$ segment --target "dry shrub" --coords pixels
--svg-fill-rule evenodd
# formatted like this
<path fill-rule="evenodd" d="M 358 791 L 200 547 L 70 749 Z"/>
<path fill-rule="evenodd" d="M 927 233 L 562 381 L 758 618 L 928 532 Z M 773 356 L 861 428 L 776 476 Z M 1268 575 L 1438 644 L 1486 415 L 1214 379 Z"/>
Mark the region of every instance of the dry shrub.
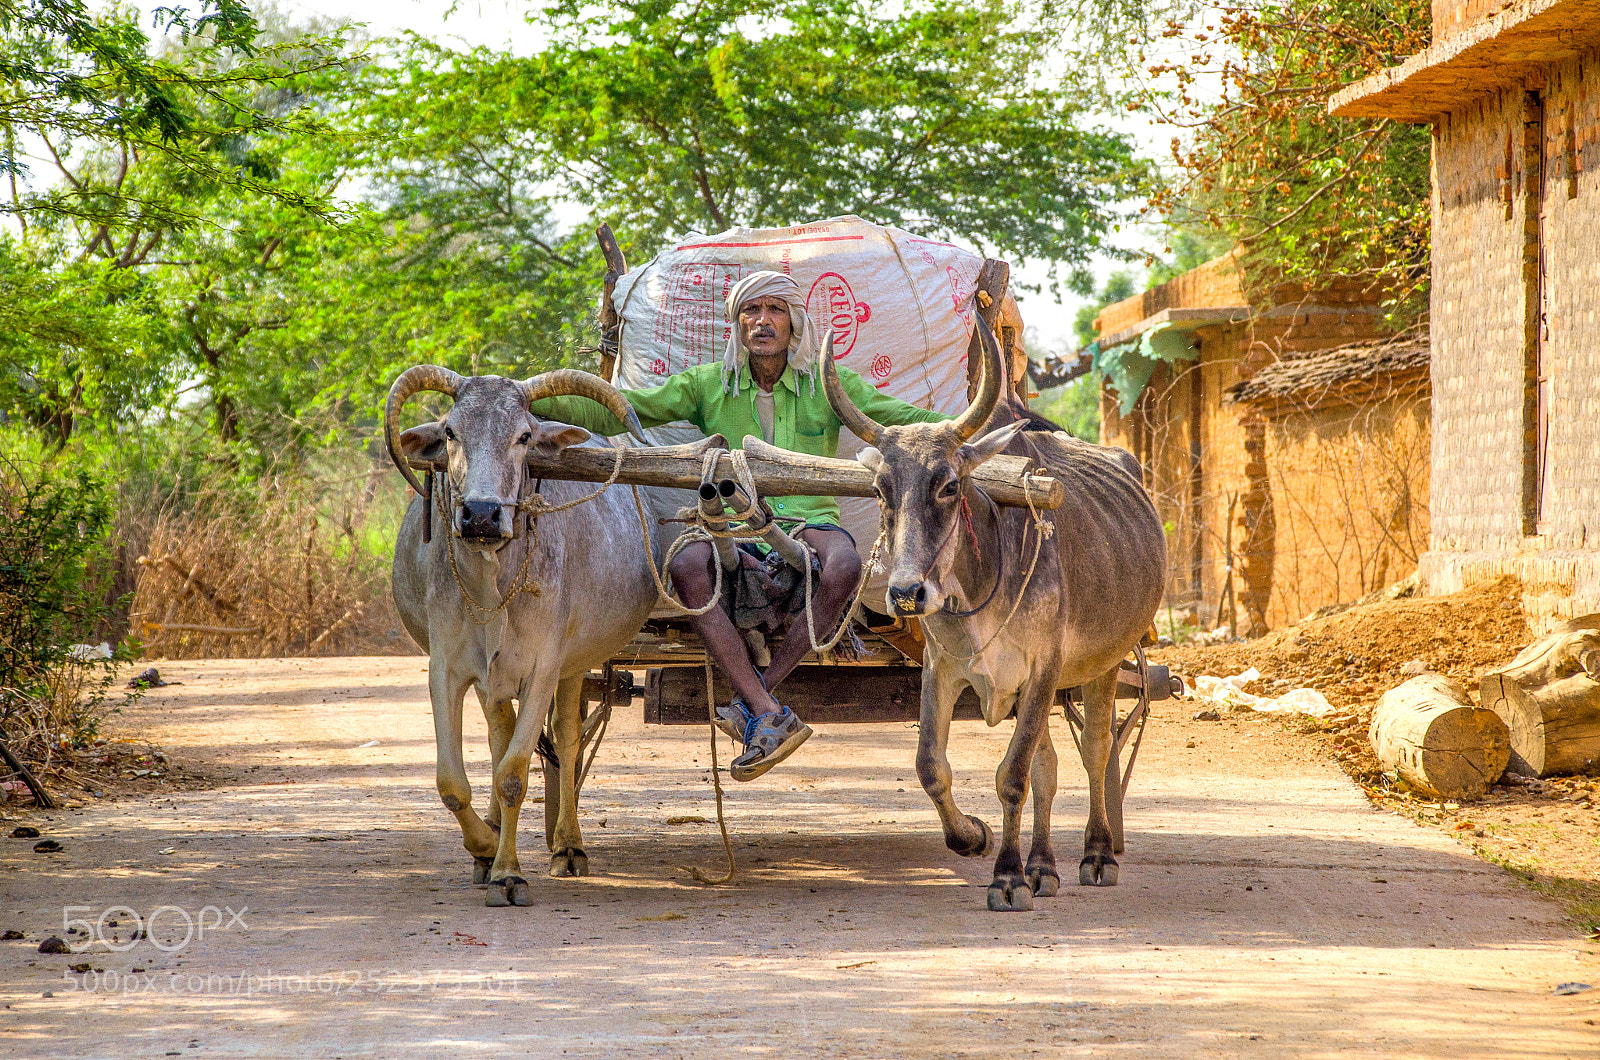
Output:
<path fill-rule="evenodd" d="M 303 655 L 412 654 L 417 649 L 401 630 L 389 591 L 388 560 L 363 537 L 364 520 L 377 485 L 376 474 L 359 476 L 364 488 L 340 490 L 306 480 L 287 485 L 274 481 L 251 500 L 225 489 L 204 491 L 181 511 L 169 506 L 156 511 L 146 528 L 131 619 L 132 634 L 142 639 L 146 655 L 169 658 L 271 657 Z"/>

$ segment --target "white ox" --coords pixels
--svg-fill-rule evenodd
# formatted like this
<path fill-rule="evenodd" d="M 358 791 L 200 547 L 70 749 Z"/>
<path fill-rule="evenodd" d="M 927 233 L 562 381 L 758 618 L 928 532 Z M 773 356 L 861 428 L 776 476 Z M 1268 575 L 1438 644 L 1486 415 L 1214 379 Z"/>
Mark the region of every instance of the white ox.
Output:
<path fill-rule="evenodd" d="M 639 422 L 620 394 L 594 375 L 561 369 L 522 382 L 495 376 L 464 377 L 434 365 L 411 367 L 394 382 L 386 404 L 385 429 L 391 457 L 418 494 L 408 509 L 396 544 L 392 590 L 402 622 L 429 655 L 429 685 L 437 742 L 437 786 L 442 802 L 455 815 L 475 864 L 474 882 L 488 884 L 488 906 L 529 905 L 532 899 L 515 850 L 518 813 L 527 793 L 530 762 L 554 697 L 553 731 L 561 778 L 559 813 L 551 837 L 551 876 L 586 875 L 587 861 L 577 818 L 575 783 L 580 736 L 578 709 L 584 673 L 612 657 L 645 622 L 658 596 L 652 572 L 658 537 L 653 525 L 645 548 L 628 488 L 612 486 L 590 502 L 534 522 L 518 507 L 536 492 L 525 465 L 530 449 L 549 457 L 569 446 L 597 444 L 583 428 L 539 420 L 528 411 L 530 401 L 561 394 L 588 396 L 613 412 L 637 434 Z M 462 752 L 462 707 L 467 689 L 475 687 L 486 718 L 494 767 L 487 821 L 474 810 Z M 455 400 L 446 416 L 400 433 L 397 415 L 407 399 L 421 390 L 441 391 Z M 537 492 L 553 505 L 593 492 L 592 483 L 546 481 Z M 432 511 L 409 463 L 414 461 L 446 469 Z"/>

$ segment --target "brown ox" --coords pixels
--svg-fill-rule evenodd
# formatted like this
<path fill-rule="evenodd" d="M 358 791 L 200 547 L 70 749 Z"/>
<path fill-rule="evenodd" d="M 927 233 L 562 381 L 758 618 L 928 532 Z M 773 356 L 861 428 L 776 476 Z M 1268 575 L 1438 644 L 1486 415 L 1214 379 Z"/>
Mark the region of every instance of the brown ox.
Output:
<path fill-rule="evenodd" d="M 1091 793 L 1080 884 L 1113 886 L 1118 876 L 1104 790 L 1112 742 L 1117 666 L 1149 627 L 1162 594 L 1166 555 L 1162 525 L 1141 483 L 1138 462 L 1125 451 L 1085 443 L 1058 431 L 1028 430 L 1029 417 L 1001 399 L 1004 375 L 997 342 L 980 318 L 983 365 L 979 394 L 962 416 L 946 423 L 883 427 L 859 412 L 839 385 L 829 341 L 820 358 L 827 396 L 842 422 L 870 445 L 857 458 L 875 472 L 875 487 L 894 551 L 886 603 L 897 614 L 920 617 L 928 636 L 924 657 L 918 773 L 941 818 L 948 847 L 969 857 L 989 851 L 994 837 L 986 824 L 957 810 L 946 751 L 952 708 L 964 686 L 974 688 L 990 726 L 1016 712 L 1016 727 L 995 779 L 1004 819 L 987 906 L 992 910 L 1031 910 L 1033 895 L 1052 896 L 1060 886 L 1049 831 L 1057 760 L 1048 736 L 1048 721 L 1057 688 L 1083 686 L 1085 723 L 1081 752 Z M 1027 509 L 996 507 L 969 479 L 974 468 L 1001 452 L 1031 457 L 1066 487 L 1066 505 L 1045 515 L 1042 541 Z M 1035 801 L 1032 846 L 1025 866 L 1020 855 L 1020 812 L 1031 773 Z"/>

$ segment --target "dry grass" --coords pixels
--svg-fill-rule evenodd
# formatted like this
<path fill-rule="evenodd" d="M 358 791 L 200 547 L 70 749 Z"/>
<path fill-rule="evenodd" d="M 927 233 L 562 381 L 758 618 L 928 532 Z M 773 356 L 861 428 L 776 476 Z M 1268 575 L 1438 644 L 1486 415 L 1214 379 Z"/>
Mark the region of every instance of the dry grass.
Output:
<path fill-rule="evenodd" d="M 145 655 L 155 658 L 278 657 L 300 655 L 408 654 L 417 650 L 400 628 L 389 592 L 387 556 L 373 542 L 367 520 L 378 485 L 377 475 L 363 475 L 353 481 L 330 486 L 305 479 L 293 485 L 269 484 L 250 502 L 224 491 L 205 493 L 182 511 L 162 507 L 148 520 L 130 617 L 131 633 L 143 642 Z"/>

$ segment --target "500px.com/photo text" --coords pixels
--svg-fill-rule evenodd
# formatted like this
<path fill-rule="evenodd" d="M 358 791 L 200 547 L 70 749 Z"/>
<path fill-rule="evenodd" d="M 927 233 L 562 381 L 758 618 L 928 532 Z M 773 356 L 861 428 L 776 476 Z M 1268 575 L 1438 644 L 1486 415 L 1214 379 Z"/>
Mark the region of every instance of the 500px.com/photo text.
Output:
<path fill-rule="evenodd" d="M 249 927 L 244 918 L 248 905 L 235 910 L 230 906 L 219 907 L 208 905 L 194 912 L 175 906 L 168 905 L 157 907 L 145 915 L 126 905 L 113 905 L 103 910 L 92 920 L 86 917 L 94 911 L 91 906 L 69 906 L 63 908 L 62 931 L 101 945 L 114 952 L 130 951 L 142 941 L 165 953 L 179 953 L 193 941 L 203 940 L 207 933 Z"/>
<path fill-rule="evenodd" d="M 269 969 L 259 972 L 192 974 L 180 971 L 153 973 L 123 973 L 113 970 L 75 971 L 64 970 L 62 980 L 69 990 L 96 993 L 115 993 L 123 996 L 156 995 L 257 996 L 268 995 L 319 994 L 329 996 L 351 996 L 437 992 L 475 993 L 489 995 L 517 993 L 521 986 L 521 977 L 515 973 L 471 975 L 443 971 L 367 970 L 344 970 L 328 972 L 280 973 Z"/>

